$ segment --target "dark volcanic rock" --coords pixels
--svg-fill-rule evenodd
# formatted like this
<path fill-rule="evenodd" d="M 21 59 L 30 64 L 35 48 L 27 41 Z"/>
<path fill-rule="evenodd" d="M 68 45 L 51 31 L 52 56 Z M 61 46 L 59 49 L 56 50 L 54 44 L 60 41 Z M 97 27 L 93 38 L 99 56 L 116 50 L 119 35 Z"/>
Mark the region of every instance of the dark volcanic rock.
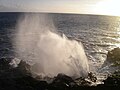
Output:
<path fill-rule="evenodd" d="M 0 71 L 2 71 L 10 69 L 11 66 L 9 64 L 11 60 L 11 58 L 6 58 L 2 57 L 4 58 L 0 58 Z"/>
<path fill-rule="evenodd" d="M 59 74 L 55 77 L 53 79 L 51 83 L 47 83 L 44 79 L 42 80 L 40 80 L 33 78 L 29 72 L 30 66 L 26 63 L 23 61 L 20 62 L 17 67 L 12 67 L 10 64 L 10 62 L 14 59 L 12 58 L 1 58 L 0 65 L 0 70 L 5 70 L 0 72 L 0 90 L 10 90 L 8 89 L 15 90 L 47 90 L 45 89 L 50 90 L 56 89 L 56 90 L 60 89 L 58 90 L 67 90 L 77 88 L 81 88 L 81 86 L 89 86 L 90 82 L 86 81 L 85 78 L 80 78 L 76 80 L 74 80 L 70 77 L 64 74 Z M 93 75 L 91 73 L 89 74 L 88 74 L 90 79 L 92 79 Z"/>
<path fill-rule="evenodd" d="M 120 88 L 120 71 L 116 71 L 118 72 L 113 73 L 115 74 L 109 75 L 107 79 L 102 82 L 104 82 L 104 86 L 119 86 Z"/>
<path fill-rule="evenodd" d="M 48 86 L 47 82 L 45 81 L 41 81 L 37 80 L 30 76 L 31 75 L 26 72 L 28 70 L 26 70 L 29 66 L 24 62 L 19 63 L 18 65 L 19 66 L 14 68 L 10 65 L 10 61 L 11 62 L 13 58 L 1 58 L 0 61 L 0 90 L 45 90 Z"/>
<path fill-rule="evenodd" d="M 23 72 L 21 73 L 30 74 L 30 65 L 29 65 L 24 61 L 21 60 L 19 64 L 18 63 L 18 68 Z"/>
<path fill-rule="evenodd" d="M 112 69 L 112 72 L 115 70 L 120 68 L 120 48 L 114 48 L 113 50 L 109 51 L 108 52 L 106 60 L 102 66 L 102 68 L 108 66 L 111 71 Z"/>
<path fill-rule="evenodd" d="M 106 80 L 102 81 L 104 82 L 104 86 L 119 86 L 120 88 L 120 70 L 119 72 L 120 66 L 120 48 L 114 48 L 114 49 L 108 52 L 106 61 L 104 62 L 103 67 L 105 66 L 109 66 L 109 71 L 111 71 L 111 73 Z"/>
<path fill-rule="evenodd" d="M 47 83 L 46 81 L 40 81 L 35 79 L 30 76 L 25 75 L 27 76 L 19 78 L 17 78 L 15 80 L 17 89 L 22 90 L 40 90 L 38 89 L 43 90 L 47 89 L 48 84 Z"/>
<path fill-rule="evenodd" d="M 28 65 L 24 62 L 23 61 L 18 64 L 18 67 L 12 68 L 9 63 L 10 63 L 11 59 L 9 58 L 2 58 L 0 62 L 0 66 L 1 68 L 0 67 L 1 71 L 2 69 L 6 70 L 3 72 L 2 70 L 0 73 L 0 90 L 54 90 L 52 89 L 57 90 L 71 90 L 78 89 L 76 90 L 85 89 L 102 88 L 105 86 L 119 86 L 120 84 L 120 74 L 119 72 L 115 72 L 114 75 L 110 76 L 105 80 L 104 81 L 105 84 L 103 85 L 99 85 L 95 87 L 96 86 L 90 86 L 92 82 L 96 82 L 97 79 L 94 74 L 90 72 L 89 74 L 88 72 L 88 77 L 86 78 L 81 77 L 74 80 L 70 77 L 64 74 L 59 74 L 55 77 L 53 79 L 51 83 L 46 83 L 48 82 L 43 79 L 44 80 L 39 80 L 32 77 L 31 74 L 27 73 L 27 69 L 29 71 L 30 66 Z"/>
<path fill-rule="evenodd" d="M 59 82 L 57 81 L 62 82 L 69 83 L 74 81 L 72 78 L 64 74 L 61 74 L 61 73 L 57 75 L 58 76 L 54 78 L 56 79 L 52 82 Z"/>
<path fill-rule="evenodd" d="M 55 77 L 53 81 L 50 85 L 50 87 L 58 89 L 56 88 L 58 88 L 62 90 L 63 88 L 63 90 L 66 89 L 71 88 L 71 87 L 76 85 L 73 79 L 70 77 L 64 74 L 58 74 L 57 77 Z"/>
<path fill-rule="evenodd" d="M 114 49 L 108 52 L 107 56 L 107 60 L 110 62 L 114 62 L 116 64 L 120 65 L 120 48 L 114 48 Z"/>

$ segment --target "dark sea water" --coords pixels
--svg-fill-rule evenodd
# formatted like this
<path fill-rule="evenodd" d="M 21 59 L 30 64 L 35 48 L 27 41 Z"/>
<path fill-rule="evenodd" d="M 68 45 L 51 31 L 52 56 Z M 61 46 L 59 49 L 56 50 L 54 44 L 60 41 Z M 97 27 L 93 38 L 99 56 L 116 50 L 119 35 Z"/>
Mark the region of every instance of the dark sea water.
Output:
<path fill-rule="evenodd" d="M 120 47 L 120 17 L 111 16 L 107 16 L 91 15 L 72 15 L 58 14 L 54 16 L 56 17 L 55 18 L 57 23 L 56 25 L 59 31 L 60 32 L 64 33 L 69 37 L 71 37 L 81 41 L 83 44 L 85 48 L 86 53 L 89 59 L 90 61 L 91 59 L 94 63 L 98 63 L 96 65 L 102 64 L 106 59 L 107 52 L 112 49 L 116 47 Z"/>
<path fill-rule="evenodd" d="M 106 59 L 107 52 L 112 49 L 116 47 L 120 47 L 120 17 L 112 16 L 106 16 L 92 15 L 76 14 L 78 15 L 72 14 L 47 14 L 53 17 L 54 24 L 59 33 L 64 33 L 68 38 L 78 40 L 76 41 L 80 41 L 83 43 L 85 51 L 90 63 L 95 67 L 93 68 L 94 67 L 89 68 L 92 70 L 93 69 L 98 70 L 104 62 Z M 12 40 L 14 37 L 16 33 L 16 25 L 17 21 L 20 17 L 20 16 L 24 14 L 25 13 L 0 13 L 0 58 L 5 57 L 16 57 L 15 55 L 14 46 Z"/>

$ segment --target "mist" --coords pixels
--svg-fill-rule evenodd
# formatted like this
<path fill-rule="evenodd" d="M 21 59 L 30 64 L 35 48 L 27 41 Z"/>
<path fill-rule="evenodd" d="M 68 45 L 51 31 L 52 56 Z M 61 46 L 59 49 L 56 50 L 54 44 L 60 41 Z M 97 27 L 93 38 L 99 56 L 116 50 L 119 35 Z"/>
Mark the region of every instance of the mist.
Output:
<path fill-rule="evenodd" d="M 89 71 L 89 67 L 88 60 L 85 54 L 83 46 L 81 42 L 78 42 L 74 40 L 70 40 L 64 35 L 65 34 L 61 35 L 57 32 L 57 28 L 54 26 L 53 19 L 50 15 L 51 14 L 26 14 L 22 16 L 21 17 L 18 21 L 17 25 L 16 26 L 16 35 L 13 41 L 14 41 L 14 45 L 15 47 L 16 53 L 20 59 L 24 61 L 31 66 L 30 69 L 30 73 L 33 75 L 40 75 L 53 77 L 57 75 L 59 73 L 63 73 L 69 76 L 74 77 L 87 76 L 87 74 Z"/>

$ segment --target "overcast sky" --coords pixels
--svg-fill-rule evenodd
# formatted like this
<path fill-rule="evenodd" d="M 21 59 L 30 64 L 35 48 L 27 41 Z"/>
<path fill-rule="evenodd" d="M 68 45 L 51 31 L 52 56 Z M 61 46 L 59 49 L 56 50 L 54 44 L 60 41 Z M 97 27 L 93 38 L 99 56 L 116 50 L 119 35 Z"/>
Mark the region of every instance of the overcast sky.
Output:
<path fill-rule="evenodd" d="M 53 12 L 58 13 L 56 12 L 61 13 L 86 13 L 84 14 L 88 13 L 99 14 L 104 13 L 102 14 L 106 13 L 104 14 L 118 13 L 118 9 L 117 11 L 115 9 L 116 9 L 120 8 L 120 5 L 118 4 L 120 0 L 0 0 L 0 11 L 6 11 L 4 12 L 11 11 L 19 11 L 17 12 L 21 11 L 34 12 Z M 112 12 L 115 11 L 116 11 L 117 12 L 115 12 Z M 112 11 L 111 10 L 112 8 Z"/>

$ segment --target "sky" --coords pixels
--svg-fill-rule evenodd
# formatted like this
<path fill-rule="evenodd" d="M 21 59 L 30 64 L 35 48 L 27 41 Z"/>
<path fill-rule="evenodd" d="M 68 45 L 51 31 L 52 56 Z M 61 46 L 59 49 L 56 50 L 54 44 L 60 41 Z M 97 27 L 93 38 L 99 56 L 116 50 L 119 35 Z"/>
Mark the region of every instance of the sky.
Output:
<path fill-rule="evenodd" d="M 116 15 L 120 16 L 120 12 L 119 11 L 120 7 L 119 2 L 120 4 L 120 0 L 0 0 L 0 12 L 9 12 L 7 11 L 12 12 L 45 12 L 62 13 L 70 13 L 91 14 L 95 14 L 112 15 Z"/>

